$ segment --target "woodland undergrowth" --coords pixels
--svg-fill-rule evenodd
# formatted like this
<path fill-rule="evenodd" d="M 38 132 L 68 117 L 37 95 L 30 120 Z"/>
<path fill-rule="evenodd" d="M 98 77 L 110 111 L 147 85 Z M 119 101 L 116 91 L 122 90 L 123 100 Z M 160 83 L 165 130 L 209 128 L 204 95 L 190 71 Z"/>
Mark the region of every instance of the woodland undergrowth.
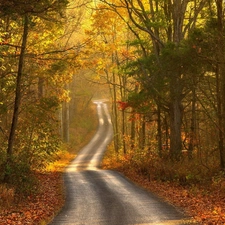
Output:
<path fill-rule="evenodd" d="M 217 225 L 225 225 L 225 178 L 224 173 L 218 172 L 218 168 L 206 168 L 205 165 L 201 165 L 198 161 L 193 159 L 191 161 L 184 157 L 180 162 L 172 162 L 165 158 L 160 158 L 152 153 L 145 153 L 131 152 L 125 155 L 123 154 L 115 154 L 112 149 L 109 149 L 108 153 L 106 154 L 102 165 L 104 169 L 112 169 L 120 172 L 133 181 L 144 188 L 156 194 L 165 200 L 184 211 L 188 215 L 192 217 L 198 224 Z"/>
<path fill-rule="evenodd" d="M 18 189 L 17 185 L 0 184 L 0 225 L 44 225 L 48 224 L 64 205 L 65 195 L 64 191 L 63 178 L 62 176 L 65 168 L 76 155 L 78 152 L 91 138 L 96 129 L 97 125 L 94 108 L 91 109 L 88 109 L 81 114 L 77 115 L 71 125 L 70 132 L 70 143 L 62 145 L 60 150 L 53 156 L 47 167 L 39 171 L 32 171 L 28 174 L 29 182 L 29 186 L 26 180 L 23 186 L 22 184 L 23 189 Z"/>

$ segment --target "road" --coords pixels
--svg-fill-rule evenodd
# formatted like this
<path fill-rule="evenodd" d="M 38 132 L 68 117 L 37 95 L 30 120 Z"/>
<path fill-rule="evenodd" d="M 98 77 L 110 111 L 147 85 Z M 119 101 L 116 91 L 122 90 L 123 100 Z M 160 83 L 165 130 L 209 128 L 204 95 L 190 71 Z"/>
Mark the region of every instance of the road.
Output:
<path fill-rule="evenodd" d="M 172 206 L 164 202 L 155 195 L 144 190 L 131 182 L 119 173 L 114 171 L 100 169 L 101 160 L 108 144 L 111 142 L 113 134 L 112 126 L 108 109 L 106 104 L 99 101 L 95 102 L 99 119 L 99 126 L 97 131 L 90 143 L 83 148 L 75 159 L 68 167 L 65 173 L 64 179 L 66 188 L 66 203 L 62 210 L 52 221 L 51 225 L 175 225 L 190 224 L 188 219 L 179 211 Z"/>

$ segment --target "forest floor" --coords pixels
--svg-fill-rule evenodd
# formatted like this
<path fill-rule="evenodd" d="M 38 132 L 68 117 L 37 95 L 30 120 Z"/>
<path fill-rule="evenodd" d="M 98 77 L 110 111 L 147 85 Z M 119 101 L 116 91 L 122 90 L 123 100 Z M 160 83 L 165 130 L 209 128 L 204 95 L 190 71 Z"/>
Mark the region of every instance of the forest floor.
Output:
<path fill-rule="evenodd" d="M 37 173 L 36 177 L 39 181 L 41 185 L 37 193 L 33 193 L 33 194 L 23 199 L 20 199 L 19 202 L 15 201 L 14 204 L 6 201 L 5 203 L 1 204 L 0 213 L 0 224 L 3 225 L 46 225 L 62 207 L 64 203 L 64 195 L 63 186 L 62 173 L 58 172 L 51 172 L 47 173 Z M 15 199 L 21 196 L 14 195 Z"/>

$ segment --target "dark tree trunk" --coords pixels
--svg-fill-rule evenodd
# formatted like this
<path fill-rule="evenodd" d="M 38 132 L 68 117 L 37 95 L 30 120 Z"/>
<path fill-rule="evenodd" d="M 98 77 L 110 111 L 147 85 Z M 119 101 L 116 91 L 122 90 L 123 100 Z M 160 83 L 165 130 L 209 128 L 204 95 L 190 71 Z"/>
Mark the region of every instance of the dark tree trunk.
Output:
<path fill-rule="evenodd" d="M 63 102 L 62 107 L 62 131 L 63 141 L 67 143 L 69 142 L 69 103 L 67 102 Z"/>
<path fill-rule="evenodd" d="M 26 47 L 27 43 L 28 31 L 28 23 L 29 25 L 28 15 L 25 15 L 24 18 L 24 26 L 22 42 L 20 55 L 19 59 L 17 76 L 16 81 L 16 87 L 15 94 L 14 107 L 12 119 L 10 132 L 8 140 L 7 155 L 7 160 L 6 165 L 9 165 L 11 162 L 13 154 L 13 150 L 15 139 L 16 131 L 18 122 L 20 105 L 21 103 L 21 89 L 23 72 L 24 62 Z M 4 180 L 7 182 L 8 178 L 8 174 L 5 174 Z"/>
<path fill-rule="evenodd" d="M 160 106 L 158 103 L 157 108 L 157 133 L 158 149 L 158 153 L 161 158 L 162 156 L 162 128 L 161 113 Z"/>
<path fill-rule="evenodd" d="M 122 126 L 121 124 L 122 128 L 121 126 L 122 130 L 122 139 L 123 149 L 123 153 L 126 154 L 127 152 L 126 148 L 125 135 L 126 135 L 125 128 L 125 112 L 126 111 L 122 110 Z"/>
<path fill-rule="evenodd" d="M 218 80 L 220 84 L 220 89 L 221 95 L 220 100 L 222 101 L 218 103 L 219 107 L 221 102 L 221 107 L 222 108 L 218 108 L 219 110 L 219 121 L 220 130 L 219 131 L 219 141 L 220 161 L 220 165 L 223 170 L 225 169 L 225 145 L 224 141 L 225 133 L 225 70 L 224 43 L 223 31 L 224 29 L 224 23 L 223 14 L 224 16 L 223 7 L 223 0 L 218 0 L 216 1 L 217 7 L 217 13 L 218 33 L 218 45 L 216 46 L 219 46 L 217 51 L 218 51 L 217 55 L 218 63 L 218 72 L 217 70 L 218 76 Z"/>
<path fill-rule="evenodd" d="M 19 111 L 21 100 L 21 86 L 23 73 L 24 61 L 26 46 L 27 42 L 28 30 L 28 17 L 29 16 L 25 15 L 24 20 L 24 27 L 22 43 L 20 55 L 19 60 L 17 76 L 16 83 L 15 99 L 14 104 L 14 108 L 11 126 L 10 133 L 8 141 L 7 155 L 10 159 L 13 153 L 13 147 L 15 138 L 15 134 L 17 127 L 18 119 L 19 115 Z"/>
<path fill-rule="evenodd" d="M 133 149 L 135 144 L 135 120 L 133 117 L 131 120 L 131 144 L 130 142 L 131 149 Z M 136 113 L 132 112 L 132 116 L 135 116 L 135 114 Z"/>
<path fill-rule="evenodd" d="M 170 148 L 171 158 L 175 160 L 179 160 L 181 155 L 182 145 L 181 133 L 182 117 L 183 110 L 182 103 L 182 87 L 180 83 L 180 79 L 179 75 L 173 75 L 175 76 L 171 76 L 170 88 L 170 92 L 171 98 L 169 116 L 170 114 Z"/>
<path fill-rule="evenodd" d="M 120 144 L 119 142 L 119 138 L 118 134 L 119 136 L 118 121 L 118 115 L 117 106 L 116 99 L 117 101 L 116 85 L 115 86 L 116 82 L 115 74 L 114 73 L 112 74 L 113 80 L 113 86 L 112 90 L 113 102 L 112 106 L 113 118 L 114 137 L 114 147 L 117 154 L 119 151 Z"/>
<path fill-rule="evenodd" d="M 139 139 L 139 147 L 140 149 L 144 149 L 145 145 L 146 131 L 146 123 L 145 119 L 146 119 L 144 115 L 143 116 L 140 122 L 141 124 L 140 134 Z"/>
<path fill-rule="evenodd" d="M 177 99 L 175 99 L 174 102 L 172 102 L 170 109 L 170 144 L 171 158 L 177 160 L 179 160 L 181 155 L 182 146 L 181 133 L 182 115 L 181 102 Z"/>
<path fill-rule="evenodd" d="M 194 151 L 194 147 L 195 143 L 194 145 L 196 134 L 196 99 L 195 86 L 193 83 L 194 87 L 193 85 L 192 96 L 192 101 L 191 105 L 192 104 L 191 116 L 190 133 L 189 139 L 188 154 L 188 158 L 191 159 L 192 159 L 193 149 Z"/>

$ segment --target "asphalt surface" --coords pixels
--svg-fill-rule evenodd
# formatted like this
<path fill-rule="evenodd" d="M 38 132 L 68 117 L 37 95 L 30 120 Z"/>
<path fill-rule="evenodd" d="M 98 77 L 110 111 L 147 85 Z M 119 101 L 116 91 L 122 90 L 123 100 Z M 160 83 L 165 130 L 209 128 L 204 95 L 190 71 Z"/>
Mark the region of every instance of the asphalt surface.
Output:
<path fill-rule="evenodd" d="M 52 222 L 51 225 L 171 225 L 194 224 L 178 210 L 169 204 L 164 202 L 159 198 L 153 194 L 148 192 L 134 184 L 117 172 L 108 170 L 101 170 L 100 166 L 102 158 L 107 146 L 111 142 L 113 135 L 112 126 L 107 106 L 105 103 L 95 102 L 97 106 L 97 110 L 99 118 L 99 126 L 97 131 L 90 143 L 81 150 L 79 154 L 66 170 L 64 178 L 66 189 L 66 204 Z"/>

